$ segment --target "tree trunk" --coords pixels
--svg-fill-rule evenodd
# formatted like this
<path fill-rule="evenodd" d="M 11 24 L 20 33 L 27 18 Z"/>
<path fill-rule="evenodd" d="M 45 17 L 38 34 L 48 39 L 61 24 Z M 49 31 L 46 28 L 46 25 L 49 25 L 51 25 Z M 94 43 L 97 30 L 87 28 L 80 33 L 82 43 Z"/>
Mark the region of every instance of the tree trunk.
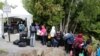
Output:
<path fill-rule="evenodd" d="M 65 32 L 68 32 L 68 27 L 70 22 L 71 12 L 71 7 L 73 3 L 73 0 L 72 0 L 70 5 L 69 14 L 68 12 L 67 22 L 65 26 Z"/>
<path fill-rule="evenodd" d="M 64 33 L 64 30 L 66 22 L 64 21 L 66 21 L 65 18 L 62 20 L 62 29 Z"/>
<path fill-rule="evenodd" d="M 74 34 L 77 27 L 77 23 L 76 22 L 73 32 Z"/>
<path fill-rule="evenodd" d="M 71 26 L 70 31 L 74 32 L 73 31 L 74 26 L 75 28 L 75 24 L 74 22 Z"/>
<path fill-rule="evenodd" d="M 60 23 L 60 31 L 63 31 L 62 20 Z"/>

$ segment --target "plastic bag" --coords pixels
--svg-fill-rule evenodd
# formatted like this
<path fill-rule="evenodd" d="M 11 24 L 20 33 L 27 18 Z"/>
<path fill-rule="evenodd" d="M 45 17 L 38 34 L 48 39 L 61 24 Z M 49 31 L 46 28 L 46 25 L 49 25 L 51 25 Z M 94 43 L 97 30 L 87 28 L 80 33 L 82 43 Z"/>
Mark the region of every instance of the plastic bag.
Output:
<path fill-rule="evenodd" d="M 82 53 L 79 53 L 79 56 L 84 56 L 84 55 L 83 51 Z"/>

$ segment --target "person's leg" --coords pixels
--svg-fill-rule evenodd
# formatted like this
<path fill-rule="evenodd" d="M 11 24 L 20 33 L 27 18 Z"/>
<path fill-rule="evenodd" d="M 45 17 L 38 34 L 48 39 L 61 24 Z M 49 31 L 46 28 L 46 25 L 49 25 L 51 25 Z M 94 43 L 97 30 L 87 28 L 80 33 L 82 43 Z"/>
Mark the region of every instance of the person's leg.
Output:
<path fill-rule="evenodd" d="M 70 44 L 67 43 L 67 52 L 69 53 L 70 48 Z"/>
<path fill-rule="evenodd" d="M 35 34 L 34 32 L 33 39 L 33 46 L 35 46 Z"/>
<path fill-rule="evenodd" d="M 66 40 L 66 52 L 69 53 L 69 45 Z"/>
<path fill-rule="evenodd" d="M 33 38 L 32 39 L 32 44 L 31 42 L 32 45 L 30 46 L 34 47 Z M 33 36 L 32 35 L 32 37 L 33 37 Z"/>
<path fill-rule="evenodd" d="M 45 36 L 43 36 L 43 45 L 45 45 Z"/>
<path fill-rule="evenodd" d="M 52 42 L 52 46 L 55 47 L 56 45 L 55 39 L 53 37 Z"/>
<path fill-rule="evenodd" d="M 69 51 L 68 49 L 69 53 L 71 49 L 72 51 L 72 44 L 69 44 Z"/>
<path fill-rule="evenodd" d="M 65 39 L 64 44 L 66 53 L 68 53 L 67 46 L 67 41 Z"/>
<path fill-rule="evenodd" d="M 59 47 L 58 44 L 59 44 L 58 41 L 55 43 L 55 47 Z"/>
<path fill-rule="evenodd" d="M 34 47 L 34 43 L 35 35 L 34 33 L 31 33 L 30 42 L 30 46 Z"/>
<path fill-rule="evenodd" d="M 41 40 L 42 45 L 44 45 L 44 35 L 43 37 L 42 35 Z"/>
<path fill-rule="evenodd" d="M 77 48 L 75 48 L 74 52 L 75 56 L 79 56 L 79 49 Z"/>
<path fill-rule="evenodd" d="M 22 35 L 23 34 L 19 33 L 20 41 L 22 41 Z"/>
<path fill-rule="evenodd" d="M 32 35 L 30 38 L 30 46 L 32 46 Z"/>
<path fill-rule="evenodd" d="M 53 42 L 53 37 L 51 37 L 51 46 L 53 47 L 54 46 L 53 44 L 54 40 Z"/>
<path fill-rule="evenodd" d="M 46 36 L 43 36 L 43 45 L 46 45 Z"/>

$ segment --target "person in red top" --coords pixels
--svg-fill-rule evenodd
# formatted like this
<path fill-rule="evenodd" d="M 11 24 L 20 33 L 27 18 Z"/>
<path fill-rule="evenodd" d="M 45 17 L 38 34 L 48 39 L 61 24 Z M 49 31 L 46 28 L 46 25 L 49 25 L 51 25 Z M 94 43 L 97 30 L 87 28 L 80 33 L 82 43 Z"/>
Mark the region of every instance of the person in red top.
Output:
<path fill-rule="evenodd" d="M 83 36 L 80 32 L 80 35 L 79 33 L 75 39 L 75 43 L 77 43 L 82 44 L 84 40 L 83 41 Z"/>
<path fill-rule="evenodd" d="M 81 33 L 77 35 L 74 42 L 74 46 L 75 52 L 75 56 L 79 56 L 79 54 L 82 50 L 83 43 L 84 39 L 83 38 L 83 34 Z"/>

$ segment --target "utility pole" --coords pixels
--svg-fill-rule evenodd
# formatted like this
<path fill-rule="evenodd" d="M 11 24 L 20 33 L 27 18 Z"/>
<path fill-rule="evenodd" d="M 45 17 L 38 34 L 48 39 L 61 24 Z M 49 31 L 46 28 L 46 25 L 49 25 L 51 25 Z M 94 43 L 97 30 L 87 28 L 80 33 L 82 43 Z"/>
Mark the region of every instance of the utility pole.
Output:
<path fill-rule="evenodd" d="M 8 33 L 9 43 L 10 41 L 10 29 L 9 31 L 10 24 L 8 16 L 8 13 L 12 12 L 11 11 L 11 9 L 7 2 L 7 0 L 5 0 L 4 7 L 3 8 L 3 12 L 6 13 L 7 18 L 8 22 L 7 21 L 8 29 Z"/>

